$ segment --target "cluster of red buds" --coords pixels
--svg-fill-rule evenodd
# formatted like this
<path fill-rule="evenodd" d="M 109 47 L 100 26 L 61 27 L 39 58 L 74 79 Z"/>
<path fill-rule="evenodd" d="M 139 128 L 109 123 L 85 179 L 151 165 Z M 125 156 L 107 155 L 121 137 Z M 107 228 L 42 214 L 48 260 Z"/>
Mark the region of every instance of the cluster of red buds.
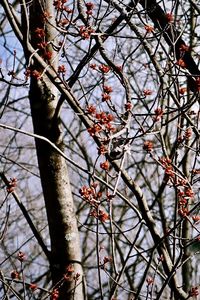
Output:
<path fill-rule="evenodd" d="M 108 256 L 104 256 L 103 261 L 101 264 L 101 268 L 104 269 L 105 269 L 105 268 L 108 263 L 112 263 L 112 257 Z"/>
<path fill-rule="evenodd" d="M 146 281 L 148 286 L 153 284 L 154 283 L 154 279 L 151 277 L 147 277 Z"/>
<path fill-rule="evenodd" d="M 186 64 L 184 60 L 181 58 L 177 60 L 176 65 L 177 65 L 183 68 L 186 68 Z"/>
<path fill-rule="evenodd" d="M 102 198 L 102 193 L 99 191 L 97 191 L 98 184 L 96 183 L 94 183 L 89 186 L 90 187 L 84 186 L 79 190 L 79 192 L 83 199 L 93 207 L 97 208 L 99 204 L 100 200 L 101 196 Z"/>
<path fill-rule="evenodd" d="M 179 91 L 180 95 L 184 95 L 187 90 L 187 88 L 186 87 L 183 87 L 179 88 Z"/>
<path fill-rule="evenodd" d="M 79 35 L 84 39 L 89 39 L 91 35 L 91 34 L 95 32 L 95 30 L 89 26 L 80 26 L 79 31 Z"/>
<path fill-rule="evenodd" d="M 108 133 L 115 132 L 116 129 L 115 128 L 112 124 L 115 118 L 114 117 L 112 114 L 104 112 L 96 113 L 96 110 L 95 112 L 94 107 L 89 106 L 86 110 L 95 116 L 95 123 L 92 127 L 88 128 L 88 131 L 91 136 L 94 136 L 103 131 L 107 132 Z"/>
<path fill-rule="evenodd" d="M 35 291 L 38 287 L 37 284 L 33 283 L 30 283 L 29 288 L 31 291 Z"/>
<path fill-rule="evenodd" d="M 30 76 L 31 76 L 38 80 L 41 78 L 41 73 L 40 72 L 36 70 L 32 70 L 29 68 L 28 67 L 24 73 L 25 77 L 25 78 L 27 81 Z"/>
<path fill-rule="evenodd" d="M 178 212 L 181 217 L 186 217 L 188 214 L 189 213 L 188 208 L 188 200 L 194 198 L 194 193 L 192 189 L 188 187 L 186 187 L 184 191 L 178 190 Z M 194 221 L 195 219 L 195 215 L 193 219 Z"/>
<path fill-rule="evenodd" d="M 197 297 L 199 295 L 199 291 L 198 287 L 192 287 L 190 291 L 189 292 L 189 296 L 192 297 Z"/>
<path fill-rule="evenodd" d="M 52 56 L 52 50 L 51 52 L 48 48 L 48 43 L 45 41 L 46 33 L 44 29 L 45 28 L 41 28 L 37 27 L 35 30 L 35 35 L 38 41 L 37 46 L 41 52 L 41 56 L 48 62 L 51 60 Z"/>
<path fill-rule="evenodd" d="M 15 178 L 11 178 L 9 182 L 7 187 L 7 191 L 8 193 L 12 193 L 15 189 L 17 185 L 17 179 Z"/>
<path fill-rule="evenodd" d="M 175 174 L 174 169 L 171 163 L 172 163 L 171 159 L 167 157 L 163 157 L 159 158 L 159 160 L 160 164 L 161 163 L 163 168 L 164 168 L 167 182 L 168 180 L 172 182 L 173 183 L 175 183 Z"/>
<path fill-rule="evenodd" d="M 26 258 L 25 253 L 21 251 L 19 251 L 17 257 L 17 259 L 21 262 L 23 262 Z"/>
<path fill-rule="evenodd" d="M 154 122 L 156 122 L 160 121 L 162 117 L 164 112 L 163 111 L 161 108 L 157 108 L 156 110 L 155 108 L 154 114 L 155 112 L 155 116 L 153 118 Z"/>
<path fill-rule="evenodd" d="M 110 67 L 106 65 L 103 64 L 99 66 L 99 70 L 104 74 L 108 73 L 110 71 Z"/>
<path fill-rule="evenodd" d="M 59 67 L 58 65 L 58 73 L 61 74 L 65 74 L 66 73 L 66 69 L 64 65 L 60 65 Z"/>
<path fill-rule="evenodd" d="M 103 85 L 103 90 L 102 99 L 103 103 L 104 101 L 108 101 L 112 99 L 111 98 L 110 94 L 113 90 L 111 86 L 109 86 Z"/>
<path fill-rule="evenodd" d="M 94 217 L 102 222 L 104 222 L 109 219 L 109 215 L 104 211 L 101 209 L 99 209 L 100 200 L 102 196 L 102 192 L 101 192 L 97 190 L 98 184 L 96 183 L 94 183 L 89 186 L 90 187 L 84 186 L 79 190 L 79 192 L 84 200 L 88 203 L 89 203 L 92 208 L 91 213 L 90 211 L 90 216 Z"/>
<path fill-rule="evenodd" d="M 149 89 L 145 89 L 144 91 L 143 89 L 143 94 L 145 97 L 151 95 L 152 95 L 153 91 Z"/>
<path fill-rule="evenodd" d="M 67 6 L 64 4 L 68 1 L 66 0 L 54 0 L 53 4 L 56 10 L 62 12 L 64 11 L 68 13 L 72 13 L 72 10 Z"/>
<path fill-rule="evenodd" d="M 51 291 L 50 299 L 53 300 L 57 300 L 59 297 L 59 290 L 57 289 L 53 289 L 52 293 Z"/>
<path fill-rule="evenodd" d="M 180 54 L 180 56 L 182 56 L 186 53 L 184 52 L 188 52 L 190 49 L 188 45 L 187 47 L 187 45 L 183 43 L 184 44 L 181 44 L 179 48 Z"/>
<path fill-rule="evenodd" d="M 168 23 L 169 23 L 173 22 L 174 18 L 174 17 L 171 13 L 167 13 L 165 16 Z"/>
<path fill-rule="evenodd" d="M 104 211 L 100 209 L 99 210 L 95 209 L 93 209 L 92 211 L 91 209 L 90 216 L 94 217 L 99 220 L 103 223 L 107 221 L 108 219 L 109 221 L 109 214 Z"/>
<path fill-rule="evenodd" d="M 20 277 L 19 272 L 18 272 L 15 270 L 13 270 L 10 275 L 12 279 L 19 279 Z"/>
<path fill-rule="evenodd" d="M 183 144 L 185 142 L 189 141 L 192 135 L 192 129 L 191 128 L 187 128 L 185 131 L 184 135 L 182 136 L 181 134 L 178 138 L 178 142 L 179 144 Z"/>
<path fill-rule="evenodd" d="M 152 33 L 154 31 L 154 27 L 148 24 L 146 25 L 144 26 L 146 27 L 144 27 L 147 33 Z"/>
<path fill-rule="evenodd" d="M 153 144 L 152 141 L 148 141 L 150 140 L 146 141 L 145 141 L 143 145 L 143 149 L 148 152 L 151 152 L 153 148 Z"/>
<path fill-rule="evenodd" d="M 107 145 L 106 147 L 107 141 L 105 144 L 101 144 L 98 148 L 98 154 L 100 155 L 104 155 L 109 152 L 108 151 Z"/>
<path fill-rule="evenodd" d="M 110 167 L 108 160 L 105 161 L 101 163 L 100 164 L 101 169 L 105 170 L 106 171 L 110 170 L 109 169 L 109 165 Z"/>
<path fill-rule="evenodd" d="M 66 269 L 66 271 L 64 275 L 65 276 L 63 276 L 65 281 L 72 281 L 73 280 L 73 276 L 75 269 L 74 271 L 74 267 L 73 264 L 69 264 Z"/>
<path fill-rule="evenodd" d="M 124 106 L 126 111 L 128 111 L 132 110 L 133 106 L 134 105 L 130 102 L 127 102 L 127 104 L 126 102 Z"/>
<path fill-rule="evenodd" d="M 103 75 L 109 73 L 109 72 L 111 69 L 111 67 L 107 65 L 103 64 L 102 64 L 98 66 L 94 63 L 93 63 L 89 65 L 90 68 L 94 70 L 97 70 L 98 69 Z M 122 71 L 122 67 L 121 66 L 117 66 L 117 68 L 120 70 L 118 71 Z"/>
<path fill-rule="evenodd" d="M 191 138 L 192 134 L 192 129 L 190 128 L 188 128 L 185 130 L 184 139 L 187 141 Z"/>
<path fill-rule="evenodd" d="M 88 2 L 85 4 L 87 9 L 86 12 L 87 15 L 90 16 L 93 14 L 94 4 L 95 3 L 89 2 Z"/>

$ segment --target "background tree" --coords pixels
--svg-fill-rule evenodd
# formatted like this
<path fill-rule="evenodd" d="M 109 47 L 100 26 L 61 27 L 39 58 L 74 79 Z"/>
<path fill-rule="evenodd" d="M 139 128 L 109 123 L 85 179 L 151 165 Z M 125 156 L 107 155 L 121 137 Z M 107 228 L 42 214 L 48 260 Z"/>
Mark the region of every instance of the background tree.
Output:
<path fill-rule="evenodd" d="M 197 38 L 199 26 L 199 8 L 195 1 L 100 1 L 86 2 L 81 0 L 73 1 L 12 1 L 2 0 L 1 17 L 1 137 L 1 176 L 2 180 L 1 201 L 1 265 L 2 299 L 144 299 L 187 299 L 198 296 L 199 276 L 198 264 L 199 258 L 199 160 L 199 108 L 200 74 L 198 63 L 199 42 Z"/>

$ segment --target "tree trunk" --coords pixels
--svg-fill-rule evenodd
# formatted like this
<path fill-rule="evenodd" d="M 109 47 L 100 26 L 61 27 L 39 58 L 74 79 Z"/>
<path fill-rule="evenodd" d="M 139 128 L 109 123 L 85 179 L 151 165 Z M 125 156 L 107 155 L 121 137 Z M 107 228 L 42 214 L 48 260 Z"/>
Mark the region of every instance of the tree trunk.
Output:
<path fill-rule="evenodd" d="M 52 277 L 53 285 L 59 289 L 59 299 L 69 299 L 80 300 L 84 299 L 83 282 L 83 274 L 81 262 L 81 255 L 79 237 L 74 205 L 70 185 L 68 172 L 65 160 L 49 145 L 43 141 L 36 139 L 36 147 L 39 167 L 46 209 L 49 228 L 51 247 L 51 257 L 50 266 Z M 33 60 L 30 67 L 31 75 L 30 93 L 29 94 L 33 124 L 35 133 L 46 137 L 56 144 L 55 145 L 62 149 L 63 142 L 61 133 L 59 116 L 54 115 L 58 101 L 57 92 L 54 86 L 45 75 L 40 76 L 43 71 Z M 31 43 L 34 48 L 39 50 L 40 55 L 44 57 L 48 52 L 51 55 L 45 60 L 57 70 L 58 66 L 57 60 L 58 53 L 54 51 L 51 43 L 54 43 L 56 34 L 51 22 L 56 18 L 50 18 L 50 23 L 45 21 L 44 16 L 44 11 L 53 16 L 54 14 L 52 1 L 44 1 L 40 6 L 39 1 L 34 1 L 30 7 L 30 24 Z M 37 45 L 44 41 L 44 50 Z"/>

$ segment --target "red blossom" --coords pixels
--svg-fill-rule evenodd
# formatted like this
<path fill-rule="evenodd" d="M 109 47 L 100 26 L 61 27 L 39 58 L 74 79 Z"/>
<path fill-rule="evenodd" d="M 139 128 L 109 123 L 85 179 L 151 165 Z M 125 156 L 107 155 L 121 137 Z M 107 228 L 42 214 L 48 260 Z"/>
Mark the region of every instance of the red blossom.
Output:
<path fill-rule="evenodd" d="M 90 64 L 89 66 L 90 68 L 95 70 L 97 66 L 96 64 Z"/>
<path fill-rule="evenodd" d="M 112 92 L 113 90 L 111 86 L 108 86 L 104 85 L 103 87 L 103 91 L 108 94 Z"/>
<path fill-rule="evenodd" d="M 69 14 L 70 14 L 74 11 L 67 6 L 65 6 L 64 5 L 63 10 Z"/>
<path fill-rule="evenodd" d="M 58 289 L 54 289 L 51 293 L 51 295 L 50 299 L 53 300 L 57 300 L 59 297 L 59 290 Z"/>
<path fill-rule="evenodd" d="M 104 74 L 109 72 L 110 71 L 110 67 L 106 65 L 103 64 L 99 66 L 99 70 L 103 73 L 104 73 Z"/>
<path fill-rule="evenodd" d="M 152 94 L 152 90 L 149 89 L 145 89 L 143 92 L 143 93 L 145 97 Z"/>
<path fill-rule="evenodd" d="M 15 189 L 17 185 L 17 179 L 15 178 L 11 178 L 9 182 L 7 187 L 7 191 L 8 193 L 12 193 Z"/>
<path fill-rule="evenodd" d="M 53 4 L 57 10 L 62 10 L 60 11 L 64 10 L 64 4 L 68 1 L 66 0 L 54 0 Z"/>
<path fill-rule="evenodd" d="M 37 284 L 33 283 L 32 282 L 29 286 L 29 288 L 33 291 L 37 289 Z"/>
<path fill-rule="evenodd" d="M 60 65 L 59 67 L 58 65 L 58 73 L 65 73 L 66 71 L 66 69 L 64 65 Z"/>
<path fill-rule="evenodd" d="M 74 272 L 74 268 L 73 264 L 71 264 L 67 266 L 66 271 L 68 274 L 72 274 Z"/>
<path fill-rule="evenodd" d="M 31 73 L 31 69 L 29 68 L 27 68 L 25 72 L 24 73 L 24 74 L 26 78 L 26 80 L 30 77 Z"/>
<path fill-rule="evenodd" d="M 99 212 L 98 216 L 99 220 L 103 223 L 108 220 L 109 220 L 109 216 L 105 211 L 101 210 L 99 210 Z"/>
<path fill-rule="evenodd" d="M 105 256 L 103 259 L 103 264 L 105 265 L 107 263 L 112 262 L 112 257 L 108 256 Z"/>
<path fill-rule="evenodd" d="M 38 42 L 37 47 L 40 49 L 45 49 L 48 44 L 47 42 L 43 41 L 39 43 Z"/>
<path fill-rule="evenodd" d="M 115 117 L 111 114 L 107 114 L 107 119 L 106 117 L 107 121 L 108 122 L 114 121 Z"/>
<path fill-rule="evenodd" d="M 121 65 L 117 65 L 116 68 L 119 72 L 122 72 L 123 69 Z"/>
<path fill-rule="evenodd" d="M 185 195 L 190 198 L 193 198 L 194 197 L 194 193 L 192 189 L 190 188 L 186 188 L 185 191 Z"/>
<path fill-rule="evenodd" d="M 189 292 L 189 296 L 191 297 L 195 297 L 199 295 L 199 291 L 198 287 L 192 287 L 190 291 Z"/>
<path fill-rule="evenodd" d="M 52 52 L 50 51 L 44 51 L 43 56 L 44 59 L 48 61 L 52 58 Z"/>
<path fill-rule="evenodd" d="M 179 48 L 180 51 L 183 52 L 188 52 L 189 50 L 189 46 L 188 46 L 185 44 L 181 44 Z"/>
<path fill-rule="evenodd" d="M 108 113 L 108 114 L 104 112 L 100 112 L 102 113 L 96 113 L 96 119 L 99 120 L 100 123 L 102 124 L 106 124 L 112 121 L 114 121 L 115 117 L 111 114 Z"/>
<path fill-rule="evenodd" d="M 179 207 L 185 207 L 186 204 L 187 206 L 188 201 L 183 197 L 181 198 L 180 198 L 178 203 L 179 205 Z"/>
<path fill-rule="evenodd" d="M 150 25 L 146 24 L 148 25 L 145 25 L 145 29 L 147 33 L 150 33 L 154 31 L 154 27 Z"/>
<path fill-rule="evenodd" d="M 26 258 L 25 253 L 24 253 L 21 251 L 20 250 L 17 256 L 18 260 L 21 262 L 23 262 L 25 259 Z"/>
<path fill-rule="evenodd" d="M 112 125 L 111 123 L 107 123 L 106 125 L 105 123 L 105 128 L 106 128 L 108 132 L 115 132 L 116 130 L 117 129 L 113 126 Z"/>
<path fill-rule="evenodd" d="M 188 215 L 189 212 L 187 208 L 185 207 L 181 207 L 178 211 L 179 215 L 184 218 Z"/>
<path fill-rule="evenodd" d="M 109 162 L 107 160 L 104 162 L 100 163 L 100 166 L 103 170 L 107 170 L 105 171 L 109 170 Z"/>
<path fill-rule="evenodd" d="M 94 124 L 93 126 L 87 129 L 88 133 L 92 136 L 94 136 L 101 132 L 102 130 L 102 126 L 99 124 Z"/>
<path fill-rule="evenodd" d="M 173 169 L 173 167 L 171 166 L 167 166 L 165 170 L 165 174 L 172 178 L 176 177 L 175 176 Z"/>
<path fill-rule="evenodd" d="M 39 71 L 35 70 L 33 70 L 32 73 L 32 77 L 36 78 L 37 80 L 40 79 L 41 75 L 41 73 Z"/>
<path fill-rule="evenodd" d="M 174 18 L 172 14 L 170 13 L 168 13 L 164 16 L 166 16 L 167 22 L 171 23 L 172 21 L 173 23 Z"/>
<path fill-rule="evenodd" d="M 94 3 L 90 2 L 88 2 L 84 5 L 86 5 L 87 10 L 91 10 L 94 9 Z"/>
<path fill-rule="evenodd" d="M 91 10 L 87 10 L 86 13 L 89 17 L 90 16 L 93 14 L 93 11 Z"/>
<path fill-rule="evenodd" d="M 36 37 L 40 39 L 43 39 L 45 36 L 45 32 L 43 28 L 41 28 L 37 27 L 35 30 Z"/>
<path fill-rule="evenodd" d="M 143 147 L 143 149 L 147 151 L 148 152 L 152 151 L 153 147 L 153 143 L 150 141 L 145 141 Z"/>
<path fill-rule="evenodd" d="M 50 18 L 52 18 L 52 15 L 49 13 L 51 12 L 45 11 L 43 13 L 44 22 L 45 21 Z"/>
<path fill-rule="evenodd" d="M 59 22 L 59 25 L 64 27 L 65 26 L 68 24 L 69 24 L 69 20 L 66 18 L 65 19 L 61 19 Z"/>
<path fill-rule="evenodd" d="M 172 163 L 171 159 L 167 157 L 163 157 L 159 158 L 159 160 L 163 166 L 164 168 L 168 166 L 168 165 Z"/>
<path fill-rule="evenodd" d="M 160 120 L 163 115 L 163 110 L 160 108 L 156 108 L 158 109 L 155 109 L 154 113 L 155 111 L 155 115 L 153 119 L 155 122 L 160 121 Z"/>
<path fill-rule="evenodd" d="M 96 113 L 96 107 L 93 105 L 88 105 L 86 109 L 87 113 L 93 115 Z"/>
<path fill-rule="evenodd" d="M 19 279 L 19 277 L 20 277 L 18 272 L 15 270 L 13 270 L 10 275 L 11 275 L 11 278 L 14 279 Z"/>
<path fill-rule="evenodd" d="M 105 145 L 101 145 L 98 149 L 98 154 L 101 155 L 105 155 L 108 151 L 107 147 Z"/>
<path fill-rule="evenodd" d="M 95 30 L 90 27 L 82 26 L 80 26 L 79 32 L 80 36 L 84 39 L 89 39 L 91 35 L 94 31 Z"/>
<path fill-rule="evenodd" d="M 128 111 L 129 111 L 133 108 L 133 104 L 130 102 L 129 102 L 125 103 L 124 107 L 125 105 L 125 110 Z"/>
<path fill-rule="evenodd" d="M 187 90 L 187 88 L 185 87 L 181 87 L 183 88 L 179 88 L 179 92 L 182 96 Z"/>
<path fill-rule="evenodd" d="M 189 140 L 192 135 L 192 129 L 191 128 L 187 128 L 185 132 L 184 136 L 186 140 Z"/>
<path fill-rule="evenodd" d="M 186 64 L 184 60 L 183 59 L 179 59 L 176 63 L 177 65 L 183 68 L 187 67 L 186 66 Z"/>
<path fill-rule="evenodd" d="M 94 183 L 89 186 L 91 187 L 83 186 L 79 191 L 79 192 L 84 200 L 90 204 L 93 207 L 97 208 L 99 199 L 102 197 L 102 192 L 98 191 L 96 191 L 97 185 L 98 184 Z"/>
<path fill-rule="evenodd" d="M 107 93 L 103 93 L 102 96 L 102 101 L 105 102 L 103 101 L 107 101 L 111 100 L 111 96 L 108 94 Z"/>
<path fill-rule="evenodd" d="M 152 277 L 148 277 L 146 280 L 148 286 L 153 284 L 154 283 L 154 279 Z"/>

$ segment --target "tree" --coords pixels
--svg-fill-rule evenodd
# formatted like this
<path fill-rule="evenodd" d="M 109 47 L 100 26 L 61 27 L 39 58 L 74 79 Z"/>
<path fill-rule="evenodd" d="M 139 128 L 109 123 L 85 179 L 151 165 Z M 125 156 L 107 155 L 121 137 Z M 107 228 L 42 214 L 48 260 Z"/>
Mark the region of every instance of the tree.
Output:
<path fill-rule="evenodd" d="M 100 1 L 86 2 L 82 0 L 72 1 L 61 0 L 49 1 L 12 1 L 2 0 L 1 17 L 2 45 L 1 92 L 2 98 L 0 127 L 2 134 L 1 156 L 2 200 L 1 237 L 3 258 L 1 266 L 2 297 L 22 299 L 123 299 L 188 299 L 198 295 L 199 276 L 198 265 L 199 243 L 199 161 L 199 108 L 200 74 L 198 63 L 198 48 L 199 8 L 193 0 L 188 1 Z"/>

